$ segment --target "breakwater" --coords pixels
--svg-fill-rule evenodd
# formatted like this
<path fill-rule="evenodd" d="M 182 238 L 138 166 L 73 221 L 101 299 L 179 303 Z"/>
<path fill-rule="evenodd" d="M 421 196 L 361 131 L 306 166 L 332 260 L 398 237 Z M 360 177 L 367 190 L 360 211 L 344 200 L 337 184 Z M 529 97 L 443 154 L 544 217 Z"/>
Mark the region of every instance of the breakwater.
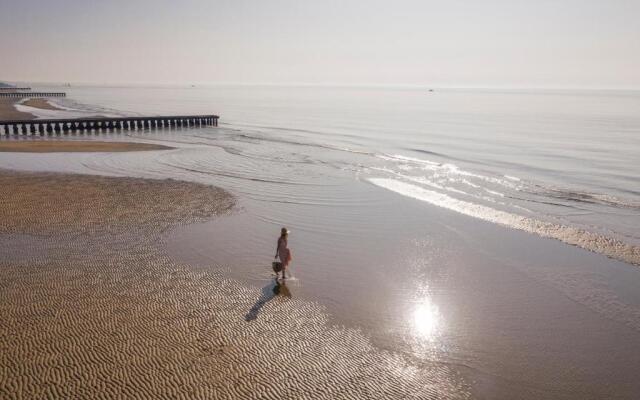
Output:
<path fill-rule="evenodd" d="M 48 97 L 66 97 L 66 92 L 20 92 L 4 91 L 0 91 L 0 98 L 24 98 L 31 97 L 29 98 Z M 15 90 L 14 88 L 11 89 Z"/>
<path fill-rule="evenodd" d="M 98 118 L 64 119 L 9 120 L 0 122 L 0 134 L 11 135 L 30 135 L 61 134 L 91 132 L 111 132 L 150 129 L 217 126 L 219 115 L 191 115 L 189 116 L 170 116 L 136 117 Z"/>

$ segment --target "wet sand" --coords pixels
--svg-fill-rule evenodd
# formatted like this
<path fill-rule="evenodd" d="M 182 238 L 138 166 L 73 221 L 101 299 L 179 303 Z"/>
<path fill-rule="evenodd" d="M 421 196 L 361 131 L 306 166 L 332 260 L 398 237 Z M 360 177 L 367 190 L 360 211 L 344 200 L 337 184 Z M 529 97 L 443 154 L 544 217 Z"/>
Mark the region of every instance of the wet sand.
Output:
<path fill-rule="evenodd" d="M 15 108 L 15 104 L 20 101 L 20 99 L 4 98 L 0 98 L 0 120 L 30 120 L 35 118 L 32 114 L 19 111 Z"/>
<path fill-rule="evenodd" d="M 41 98 L 34 98 L 32 99 L 28 99 L 22 103 L 23 105 L 36 108 L 48 110 L 63 110 L 59 108 L 54 106 L 45 99 Z"/>
<path fill-rule="evenodd" d="M 395 353 L 376 349 L 361 331 L 328 325 L 328 315 L 316 304 L 286 297 L 287 289 L 270 284 L 261 289 L 246 287 L 216 272 L 197 270 L 170 260 L 163 249 L 163 233 L 176 226 L 205 220 L 231 212 L 235 200 L 228 193 L 210 186 L 168 180 L 164 181 L 39 173 L 0 172 L 0 319 L 0 397 L 17 398 L 118 398 L 122 397 L 169 398 L 468 398 L 468 391 L 453 371 L 441 364 L 414 365 Z"/>
<path fill-rule="evenodd" d="M 160 145 L 144 143 L 126 142 L 77 141 L 79 140 L 65 141 L 37 140 L 30 140 L 26 141 L 0 141 L 0 152 L 19 152 L 42 153 L 67 152 L 115 152 L 138 151 L 165 150 L 173 149 L 172 147 Z"/>

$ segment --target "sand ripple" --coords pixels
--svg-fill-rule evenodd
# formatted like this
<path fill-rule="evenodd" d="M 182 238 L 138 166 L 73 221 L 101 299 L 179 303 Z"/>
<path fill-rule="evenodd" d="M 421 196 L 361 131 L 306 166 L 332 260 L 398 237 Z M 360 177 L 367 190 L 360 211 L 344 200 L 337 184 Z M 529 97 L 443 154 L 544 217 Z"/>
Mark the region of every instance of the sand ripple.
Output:
<path fill-rule="evenodd" d="M 392 398 L 467 398 L 467 388 L 448 366 L 436 364 L 414 364 L 397 354 L 375 348 L 361 331 L 327 324 L 328 315 L 320 305 L 273 293 L 273 283 L 261 289 L 247 287 L 227 278 L 221 272 L 201 271 L 173 263 L 162 251 L 161 232 L 177 224 L 204 219 L 229 210 L 234 201 L 223 191 L 206 186 L 172 181 L 9 173 L 0 175 L 0 255 L 0 317 L 0 398 L 257 398 L 268 399 L 295 398 L 333 399 Z"/>

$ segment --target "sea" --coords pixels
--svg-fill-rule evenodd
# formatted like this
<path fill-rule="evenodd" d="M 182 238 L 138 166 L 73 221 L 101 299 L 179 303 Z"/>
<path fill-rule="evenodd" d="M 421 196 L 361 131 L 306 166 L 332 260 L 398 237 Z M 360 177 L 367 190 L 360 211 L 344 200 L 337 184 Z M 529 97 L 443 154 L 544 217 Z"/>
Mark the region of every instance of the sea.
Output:
<path fill-rule="evenodd" d="M 66 140 L 123 140 L 162 144 L 176 149 L 153 152 L 48 154 L 1 153 L 0 168 L 185 180 L 220 186 L 238 197 L 235 213 L 205 223 L 181 227 L 165 235 L 168 256 L 199 269 L 217 269 L 256 289 L 256 297 L 275 282 L 270 268 L 281 226 L 289 228 L 293 260 L 287 285 L 292 296 L 322 304 L 334 323 L 362 330 L 381 351 L 398 352 L 418 368 L 445 363 L 470 385 L 470 398 L 539 399 L 640 398 L 640 183 L 640 91 L 449 88 L 241 85 L 153 86 L 32 86 L 37 90 L 67 91 L 67 97 L 50 100 L 63 111 L 40 110 L 19 104 L 18 108 L 42 118 L 104 116 L 219 114 L 219 127 L 78 133 L 69 134 Z M 2 140 L 33 140 L 13 137 Z"/>

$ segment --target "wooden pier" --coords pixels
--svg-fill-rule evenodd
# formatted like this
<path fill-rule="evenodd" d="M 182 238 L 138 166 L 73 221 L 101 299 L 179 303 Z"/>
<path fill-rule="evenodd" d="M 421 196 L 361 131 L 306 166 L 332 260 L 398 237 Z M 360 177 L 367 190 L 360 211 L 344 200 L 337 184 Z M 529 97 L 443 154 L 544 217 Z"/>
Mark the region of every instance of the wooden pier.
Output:
<path fill-rule="evenodd" d="M 0 98 L 23 98 L 32 97 L 36 98 L 41 97 L 39 98 L 46 97 L 66 97 L 66 92 L 18 92 L 4 91 L 0 91 Z"/>
<path fill-rule="evenodd" d="M 9 135 L 46 135 L 93 132 L 100 133 L 126 131 L 134 131 L 148 129 L 218 126 L 218 115 L 192 115 L 190 116 L 165 116 L 143 117 L 97 118 L 65 119 L 51 119 L 17 120 L 0 121 L 0 134 Z"/>
<path fill-rule="evenodd" d="M 24 91 L 29 91 L 32 89 L 29 87 L 0 87 L 0 92 L 13 91 L 21 90 Z"/>

